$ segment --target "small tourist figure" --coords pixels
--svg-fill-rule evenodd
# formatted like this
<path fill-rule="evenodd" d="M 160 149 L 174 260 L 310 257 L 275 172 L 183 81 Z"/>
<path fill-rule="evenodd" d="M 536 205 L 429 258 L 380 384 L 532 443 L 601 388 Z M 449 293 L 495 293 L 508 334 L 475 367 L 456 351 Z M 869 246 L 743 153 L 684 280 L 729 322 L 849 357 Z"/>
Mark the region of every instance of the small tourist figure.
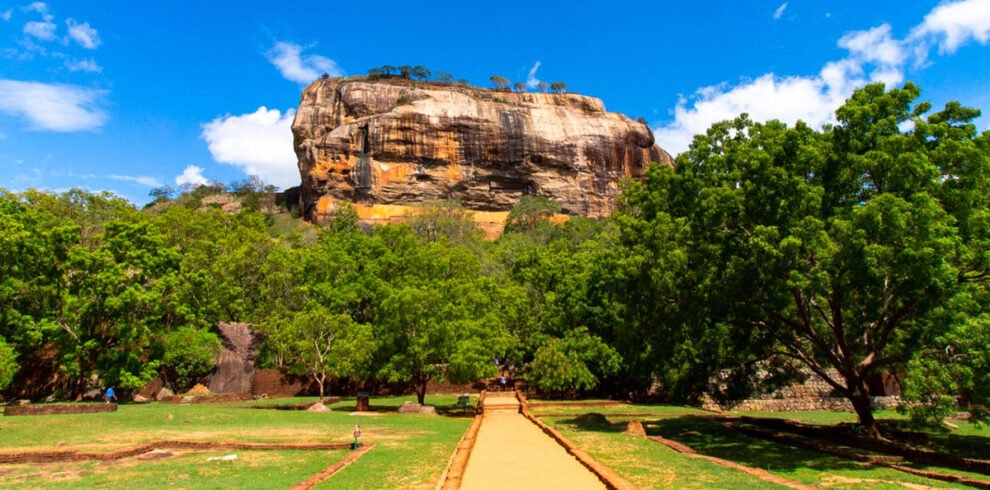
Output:
<path fill-rule="evenodd" d="M 355 425 L 355 427 L 353 433 L 354 440 L 353 442 L 352 449 L 355 450 L 358 448 L 359 444 L 359 438 L 361 435 L 361 430 L 359 426 L 360 425 Z"/>
<path fill-rule="evenodd" d="M 499 378 L 500 387 L 501 391 L 505 391 L 506 387 L 506 378 L 504 374 L 501 374 Z"/>
<path fill-rule="evenodd" d="M 114 388 L 111 386 L 106 390 L 105 397 L 106 404 L 109 404 L 111 401 L 111 399 L 115 400 L 117 399 Z"/>

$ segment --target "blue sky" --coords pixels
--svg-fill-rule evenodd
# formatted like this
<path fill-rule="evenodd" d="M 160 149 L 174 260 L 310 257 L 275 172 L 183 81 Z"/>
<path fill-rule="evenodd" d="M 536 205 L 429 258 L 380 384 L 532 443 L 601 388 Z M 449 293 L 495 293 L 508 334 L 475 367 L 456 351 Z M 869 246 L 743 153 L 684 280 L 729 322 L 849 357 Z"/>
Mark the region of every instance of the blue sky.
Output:
<path fill-rule="evenodd" d="M 493 3 L 489 2 L 290 2 L 274 8 L 269 2 L 130 2 L 107 0 L 99 2 L 0 2 L 0 188 L 25 188 L 112 190 L 141 205 L 155 185 L 239 180 L 252 173 L 283 187 L 299 183 L 289 128 L 303 86 L 319 73 L 360 74 L 379 65 L 423 65 L 487 87 L 488 76 L 499 74 L 516 81 L 565 81 L 570 90 L 602 98 L 608 109 L 649 120 L 661 145 L 675 154 L 710 123 L 746 111 L 758 119 L 804 120 L 816 125 L 828 123 L 833 111 L 854 88 L 874 79 L 898 85 L 909 79 L 923 87 L 923 98 L 939 106 L 951 99 L 990 112 L 990 0 L 830 2 L 799 0 L 706 1 Z M 980 118 L 980 129 L 990 129 L 990 117 Z"/>

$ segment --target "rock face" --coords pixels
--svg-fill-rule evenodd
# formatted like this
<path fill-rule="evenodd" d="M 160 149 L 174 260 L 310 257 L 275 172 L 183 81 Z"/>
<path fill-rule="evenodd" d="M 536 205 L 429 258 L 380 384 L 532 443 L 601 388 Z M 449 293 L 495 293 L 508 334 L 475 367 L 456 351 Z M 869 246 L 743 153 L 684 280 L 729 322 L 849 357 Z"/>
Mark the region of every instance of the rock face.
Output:
<path fill-rule="evenodd" d="M 331 214 L 337 201 L 356 203 L 360 217 L 366 221 L 381 221 L 408 214 L 407 206 L 439 199 L 455 199 L 479 215 L 476 220 L 504 221 L 504 214 L 525 194 L 545 196 L 560 202 L 565 214 L 598 217 L 612 212 L 621 179 L 640 177 L 651 162 L 671 164 L 671 156 L 655 144 L 651 129 L 620 114 L 607 112 L 601 100 L 576 94 L 518 93 L 488 90 L 450 84 L 418 83 L 395 79 L 371 81 L 359 78 L 318 80 L 305 89 L 292 126 L 301 179 L 300 202 L 305 218 L 317 222 Z"/>
<path fill-rule="evenodd" d="M 255 362 L 263 337 L 260 333 L 254 331 L 249 324 L 220 322 L 218 326 L 222 343 L 222 347 L 218 357 L 215 371 L 210 377 L 208 385 L 209 392 L 216 393 L 250 393 L 252 388 L 252 382 L 255 372 Z"/>

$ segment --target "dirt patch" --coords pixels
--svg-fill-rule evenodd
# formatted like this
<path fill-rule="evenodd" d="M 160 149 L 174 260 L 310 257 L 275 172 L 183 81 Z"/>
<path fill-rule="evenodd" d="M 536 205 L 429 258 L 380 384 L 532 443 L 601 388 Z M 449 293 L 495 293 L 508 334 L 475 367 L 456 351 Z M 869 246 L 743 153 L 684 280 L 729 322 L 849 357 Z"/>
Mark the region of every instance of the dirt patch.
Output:
<path fill-rule="evenodd" d="M 93 403 L 95 404 L 52 404 L 30 405 L 21 405 L 7 406 L 4 411 L 4 416 L 50 415 L 84 414 L 113 412 L 117 410 L 117 404 Z"/>

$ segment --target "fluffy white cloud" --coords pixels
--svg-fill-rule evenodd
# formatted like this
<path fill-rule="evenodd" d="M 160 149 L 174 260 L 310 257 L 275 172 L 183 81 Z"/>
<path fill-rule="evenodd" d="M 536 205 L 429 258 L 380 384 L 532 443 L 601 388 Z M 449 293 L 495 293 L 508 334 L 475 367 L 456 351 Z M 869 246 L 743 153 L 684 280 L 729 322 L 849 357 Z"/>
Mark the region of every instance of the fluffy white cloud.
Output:
<path fill-rule="evenodd" d="M 51 21 L 52 17 L 51 15 L 45 15 L 45 21 L 31 21 L 26 23 L 23 28 L 23 33 L 41 40 L 50 41 L 55 39 L 55 33 L 57 26 Z"/>
<path fill-rule="evenodd" d="M 848 96 L 847 88 L 853 85 L 847 77 L 853 73 L 848 66 L 830 65 L 819 76 L 807 77 L 779 77 L 771 73 L 733 87 L 724 85 L 705 87 L 697 91 L 692 100 L 681 98 L 674 112 L 675 120 L 668 125 L 653 129 L 659 145 L 675 155 L 687 149 L 695 134 L 702 134 L 715 122 L 734 118 L 743 113 L 748 113 L 752 119 L 759 121 L 775 119 L 791 123 L 801 120 L 818 127 L 832 120 L 832 111 Z"/>
<path fill-rule="evenodd" d="M 784 2 L 776 9 L 773 15 L 774 20 L 779 20 L 782 16 L 788 6 L 788 2 Z"/>
<path fill-rule="evenodd" d="M 99 36 L 98 31 L 91 27 L 88 22 L 79 24 L 73 17 L 66 20 L 69 37 L 79 45 L 86 49 L 95 49 L 101 44 L 101 40 Z"/>
<path fill-rule="evenodd" d="M 48 10 L 47 5 L 43 2 L 34 2 L 22 8 L 25 12 L 33 11 L 42 14 L 47 14 Z"/>
<path fill-rule="evenodd" d="M 974 39 L 985 45 L 990 39 L 990 0 L 963 0 L 940 5 L 927 14 L 923 22 L 914 28 L 909 39 L 914 40 L 927 40 L 935 42 L 938 46 L 941 54 L 951 54 L 963 45 Z"/>
<path fill-rule="evenodd" d="M 70 71 L 75 72 L 81 71 L 95 73 L 101 73 L 103 68 L 92 59 L 80 60 L 66 60 L 65 65 Z"/>
<path fill-rule="evenodd" d="M 86 88 L 74 85 L 42 83 L 0 79 L 0 112 L 27 118 L 31 125 L 31 129 L 65 132 L 95 130 L 103 125 L 108 116 L 98 107 L 105 95 L 105 91 Z"/>
<path fill-rule="evenodd" d="M 202 137 L 206 140 L 209 150 L 216 161 L 237 166 L 249 175 L 259 176 L 268 183 L 284 188 L 299 185 L 300 181 L 296 158 L 293 148 L 293 138 L 291 126 L 295 113 L 292 109 L 283 114 L 277 109 L 268 109 L 262 105 L 256 112 L 239 115 L 225 115 L 203 125 Z"/>
<path fill-rule="evenodd" d="M 178 175 L 175 179 L 175 183 L 180 186 L 188 185 L 194 187 L 205 185 L 209 183 L 209 180 L 202 175 L 204 169 L 201 167 L 193 165 L 189 165 L 184 170 L 182 174 Z"/>
<path fill-rule="evenodd" d="M 540 61 L 536 61 L 532 68 L 529 70 L 526 83 L 526 86 L 530 88 L 537 88 L 542 81 L 536 78 L 536 73 L 542 63 Z"/>
<path fill-rule="evenodd" d="M 138 176 L 118 175 L 112 174 L 110 175 L 105 175 L 106 178 L 119 181 L 130 182 L 149 187 L 158 187 L 162 185 L 161 181 L 153 177 L 145 176 Z"/>
<path fill-rule="evenodd" d="M 278 41 L 268 53 L 268 59 L 277 67 L 284 78 L 302 84 L 309 84 L 325 73 L 331 76 L 340 76 L 344 73 L 333 60 L 322 56 L 314 55 L 301 56 L 303 48 L 299 45 L 290 42 Z"/>
<path fill-rule="evenodd" d="M 7 10 L 1 13 L 0 14 L 0 19 L 5 20 L 3 21 L 8 21 L 11 19 L 12 15 L 12 9 L 7 9 Z"/>
<path fill-rule="evenodd" d="M 906 39 L 900 40 L 893 37 L 891 26 L 885 24 L 866 30 L 848 32 L 839 39 L 838 45 L 849 52 L 846 58 L 825 64 L 817 75 L 781 77 L 770 73 L 734 85 L 724 84 L 701 88 L 688 98 L 682 98 L 673 111 L 674 121 L 654 129 L 657 141 L 662 147 L 675 154 L 686 150 L 694 135 L 702 133 L 715 122 L 734 118 L 744 112 L 757 121 L 777 119 L 790 124 L 800 120 L 817 127 L 833 121 L 834 111 L 850 96 L 854 89 L 870 82 L 882 82 L 888 85 L 898 85 L 904 82 L 904 66 L 913 58 L 917 66 L 923 66 L 933 40 L 938 43 L 941 52 L 950 53 L 962 45 L 974 39 L 982 43 L 990 42 L 990 0 L 961 0 L 942 4 L 931 11 Z M 786 7 L 786 2 L 778 11 Z"/>

